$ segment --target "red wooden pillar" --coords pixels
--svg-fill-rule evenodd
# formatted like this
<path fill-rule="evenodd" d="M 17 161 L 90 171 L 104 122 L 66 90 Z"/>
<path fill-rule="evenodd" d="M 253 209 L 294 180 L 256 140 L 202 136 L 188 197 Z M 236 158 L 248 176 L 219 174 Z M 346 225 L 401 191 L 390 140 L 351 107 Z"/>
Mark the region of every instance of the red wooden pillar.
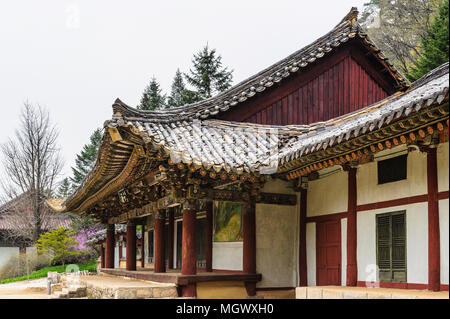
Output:
<path fill-rule="evenodd" d="M 141 238 L 141 267 L 144 268 L 145 266 L 145 240 L 144 236 L 145 232 L 145 222 L 143 222 L 141 226 L 142 227 Z"/>
<path fill-rule="evenodd" d="M 212 272 L 212 250 L 213 246 L 212 241 L 213 219 L 213 203 L 212 201 L 208 201 L 207 203 L 206 201 L 206 219 L 205 240 L 205 254 L 206 264 L 205 268 L 206 272 Z"/>
<path fill-rule="evenodd" d="M 440 240 L 439 217 L 438 187 L 437 174 L 437 163 L 436 148 L 430 148 L 427 152 L 427 179 L 428 201 L 428 289 L 434 291 L 440 291 Z"/>
<path fill-rule="evenodd" d="M 105 267 L 108 268 L 114 268 L 114 260 L 115 240 L 115 225 L 113 224 L 109 224 L 107 225 L 106 234 L 106 260 Z"/>
<path fill-rule="evenodd" d="M 348 201 L 347 224 L 347 262 L 346 285 L 349 286 L 357 286 L 357 208 L 357 194 L 356 173 L 357 169 L 352 167 L 348 169 Z"/>
<path fill-rule="evenodd" d="M 300 234 L 299 245 L 299 286 L 307 286 L 307 262 L 306 239 L 306 228 L 307 206 L 307 189 L 302 188 L 300 192 L 300 221 L 299 230 Z"/>
<path fill-rule="evenodd" d="M 159 211 L 155 216 L 154 225 L 154 243 L 155 247 L 154 252 L 154 273 L 160 273 L 165 272 L 165 256 L 164 235 L 164 231 L 165 215 L 163 211 Z"/>
<path fill-rule="evenodd" d="M 119 261 L 119 268 L 120 266 L 120 260 L 122 259 L 123 255 L 122 241 L 119 241 L 118 247 Z"/>
<path fill-rule="evenodd" d="M 256 242 L 255 207 L 255 203 L 253 199 L 250 199 L 249 202 L 243 205 L 243 217 L 242 219 L 243 223 L 242 227 L 243 231 L 243 269 L 244 273 L 252 274 L 256 274 Z M 248 296 L 256 296 L 256 282 L 246 282 L 245 284 L 247 291 Z"/>
<path fill-rule="evenodd" d="M 100 267 L 103 268 L 105 268 L 105 252 L 104 243 L 102 240 L 100 247 L 100 253 L 101 263 Z"/>
<path fill-rule="evenodd" d="M 168 269 L 173 269 L 174 267 L 174 216 L 174 208 L 170 208 L 169 210 L 168 208 L 168 243 L 167 241 L 168 249 Z"/>
<path fill-rule="evenodd" d="M 136 270 L 136 226 L 134 221 L 130 220 L 129 220 L 127 224 L 126 243 L 126 270 Z"/>
<path fill-rule="evenodd" d="M 181 271 L 182 275 L 195 275 L 197 272 L 196 261 L 197 263 L 196 242 L 196 211 L 194 205 L 186 203 L 183 208 L 182 235 L 182 267 Z M 183 288 L 182 295 L 186 297 L 196 297 L 196 285 L 194 282 L 193 284 L 189 284 Z"/>

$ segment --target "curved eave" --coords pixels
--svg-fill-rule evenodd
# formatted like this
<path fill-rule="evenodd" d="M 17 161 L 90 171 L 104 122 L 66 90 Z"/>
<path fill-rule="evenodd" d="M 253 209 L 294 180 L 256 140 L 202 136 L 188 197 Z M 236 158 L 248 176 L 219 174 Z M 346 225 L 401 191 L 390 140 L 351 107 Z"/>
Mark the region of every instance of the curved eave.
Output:
<path fill-rule="evenodd" d="M 88 198 L 99 192 L 108 183 L 115 179 L 125 168 L 134 149 L 134 145 L 125 141 L 113 143 L 109 134 L 105 133 L 99 148 L 99 152 L 95 166 L 85 178 L 75 193 L 70 196 L 64 203 L 64 211 L 81 212 L 84 210 L 80 208 L 87 198 Z"/>

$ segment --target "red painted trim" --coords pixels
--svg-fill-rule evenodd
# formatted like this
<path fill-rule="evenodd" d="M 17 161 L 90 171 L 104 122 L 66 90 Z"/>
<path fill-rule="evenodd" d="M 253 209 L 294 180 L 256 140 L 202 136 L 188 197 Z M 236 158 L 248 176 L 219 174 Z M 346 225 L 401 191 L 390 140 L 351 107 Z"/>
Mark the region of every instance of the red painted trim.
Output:
<path fill-rule="evenodd" d="M 105 267 L 108 268 L 114 268 L 114 259 L 115 247 L 115 225 L 113 224 L 108 224 L 107 227 L 106 234 L 106 238 L 105 263 Z"/>
<path fill-rule="evenodd" d="M 255 215 L 255 201 L 250 201 L 243 206 L 243 216 L 242 220 L 243 240 L 243 271 L 250 274 L 256 274 L 256 238 Z"/>
<path fill-rule="evenodd" d="M 357 282 L 357 189 L 356 172 L 356 168 L 350 168 L 348 171 L 348 203 L 347 226 L 347 258 L 346 281 L 346 286 L 356 286 Z"/>
<path fill-rule="evenodd" d="M 164 234 L 164 229 L 165 219 L 155 218 L 154 223 L 154 272 L 156 273 L 165 272 L 165 255 Z"/>
<path fill-rule="evenodd" d="M 449 285 L 447 284 L 441 284 L 440 287 L 440 291 L 449 291 Z"/>
<path fill-rule="evenodd" d="M 197 267 L 196 263 L 197 259 L 196 246 L 196 213 L 188 210 L 184 210 L 182 214 L 183 218 L 182 223 L 182 267 L 181 271 L 183 275 L 195 275 L 197 271 Z"/>
<path fill-rule="evenodd" d="M 423 202 L 427 202 L 427 196 L 425 193 L 424 195 L 420 195 L 402 198 L 385 201 L 379 202 L 360 205 L 357 206 L 357 210 L 360 211 L 372 210 L 391 207 L 411 204 Z"/>
<path fill-rule="evenodd" d="M 196 283 L 192 283 L 181 287 L 181 296 L 184 297 L 195 297 L 197 296 L 197 292 L 196 290 L 197 286 Z"/>
<path fill-rule="evenodd" d="M 238 270 L 233 270 L 217 269 L 212 269 L 212 272 L 221 273 L 245 273 L 244 271 Z"/>
<path fill-rule="evenodd" d="M 299 286 L 307 286 L 307 259 L 306 236 L 306 225 L 307 217 L 306 219 L 307 209 L 307 189 L 301 189 L 300 194 L 300 223 L 299 230 L 300 234 L 299 245 Z"/>
<path fill-rule="evenodd" d="M 136 226 L 133 221 L 128 221 L 127 227 L 126 240 L 126 270 L 136 270 Z"/>
<path fill-rule="evenodd" d="M 440 287 L 440 238 L 439 215 L 438 185 L 437 174 L 437 148 L 430 148 L 427 152 L 427 179 L 428 201 L 428 289 L 434 291 L 439 291 Z"/>
<path fill-rule="evenodd" d="M 205 255 L 206 263 L 205 267 L 207 272 L 211 272 L 212 270 L 212 259 L 213 245 L 212 241 L 213 233 L 213 202 L 209 200 L 206 204 L 206 217 L 205 238 Z"/>
<path fill-rule="evenodd" d="M 306 219 L 306 223 L 313 223 L 313 222 L 317 223 L 326 221 L 339 220 L 343 218 L 347 218 L 347 212 L 343 212 L 339 213 L 335 213 L 318 216 L 308 217 Z"/>
<path fill-rule="evenodd" d="M 438 195 L 438 200 L 450 199 L 449 198 L 449 191 L 441 191 L 443 192 L 439 192 Z"/>
<path fill-rule="evenodd" d="M 141 267 L 144 268 L 145 266 L 145 235 L 144 237 L 145 231 L 145 223 L 143 223 L 141 227 L 142 227 L 141 240 Z"/>
<path fill-rule="evenodd" d="M 103 244 L 100 245 L 100 250 L 101 264 L 101 268 L 105 268 L 105 247 L 104 249 Z"/>
<path fill-rule="evenodd" d="M 423 202 L 427 202 L 428 198 L 428 194 L 423 194 L 425 195 L 420 195 L 391 200 L 374 203 L 365 204 L 357 206 L 357 211 L 360 212 L 368 211 L 378 209 L 419 203 Z M 339 212 L 337 213 L 332 213 L 318 216 L 306 217 L 306 223 L 319 222 L 344 218 L 347 218 L 347 212 Z M 449 191 L 443 191 L 438 193 L 438 199 L 440 200 L 449 199 Z"/>

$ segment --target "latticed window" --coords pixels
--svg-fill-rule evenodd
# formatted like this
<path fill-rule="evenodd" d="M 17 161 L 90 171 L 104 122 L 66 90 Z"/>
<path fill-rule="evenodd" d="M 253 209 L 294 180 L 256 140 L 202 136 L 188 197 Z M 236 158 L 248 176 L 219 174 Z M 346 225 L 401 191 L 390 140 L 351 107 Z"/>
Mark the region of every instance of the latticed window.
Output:
<path fill-rule="evenodd" d="M 376 216 L 377 248 L 377 264 L 379 268 L 379 281 L 398 282 L 406 282 L 406 213 L 403 211 L 384 214 L 380 214 Z"/>

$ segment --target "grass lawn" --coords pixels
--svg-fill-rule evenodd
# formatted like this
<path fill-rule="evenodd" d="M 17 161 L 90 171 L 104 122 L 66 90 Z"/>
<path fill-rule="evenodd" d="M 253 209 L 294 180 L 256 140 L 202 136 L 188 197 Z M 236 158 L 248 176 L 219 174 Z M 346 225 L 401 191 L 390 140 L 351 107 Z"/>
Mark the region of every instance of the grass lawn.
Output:
<path fill-rule="evenodd" d="M 62 265 L 58 265 L 56 266 L 52 266 L 43 268 L 35 271 L 30 274 L 29 277 L 25 276 L 10 278 L 5 279 L 0 281 L 0 284 L 2 284 L 30 279 L 34 279 L 43 277 L 47 277 L 47 273 L 50 272 L 55 272 L 55 271 L 59 273 L 64 272 Z M 97 262 L 96 260 L 92 260 L 81 264 L 77 264 L 80 270 L 96 271 L 97 267 Z M 65 265 L 66 269 L 67 265 Z"/>

